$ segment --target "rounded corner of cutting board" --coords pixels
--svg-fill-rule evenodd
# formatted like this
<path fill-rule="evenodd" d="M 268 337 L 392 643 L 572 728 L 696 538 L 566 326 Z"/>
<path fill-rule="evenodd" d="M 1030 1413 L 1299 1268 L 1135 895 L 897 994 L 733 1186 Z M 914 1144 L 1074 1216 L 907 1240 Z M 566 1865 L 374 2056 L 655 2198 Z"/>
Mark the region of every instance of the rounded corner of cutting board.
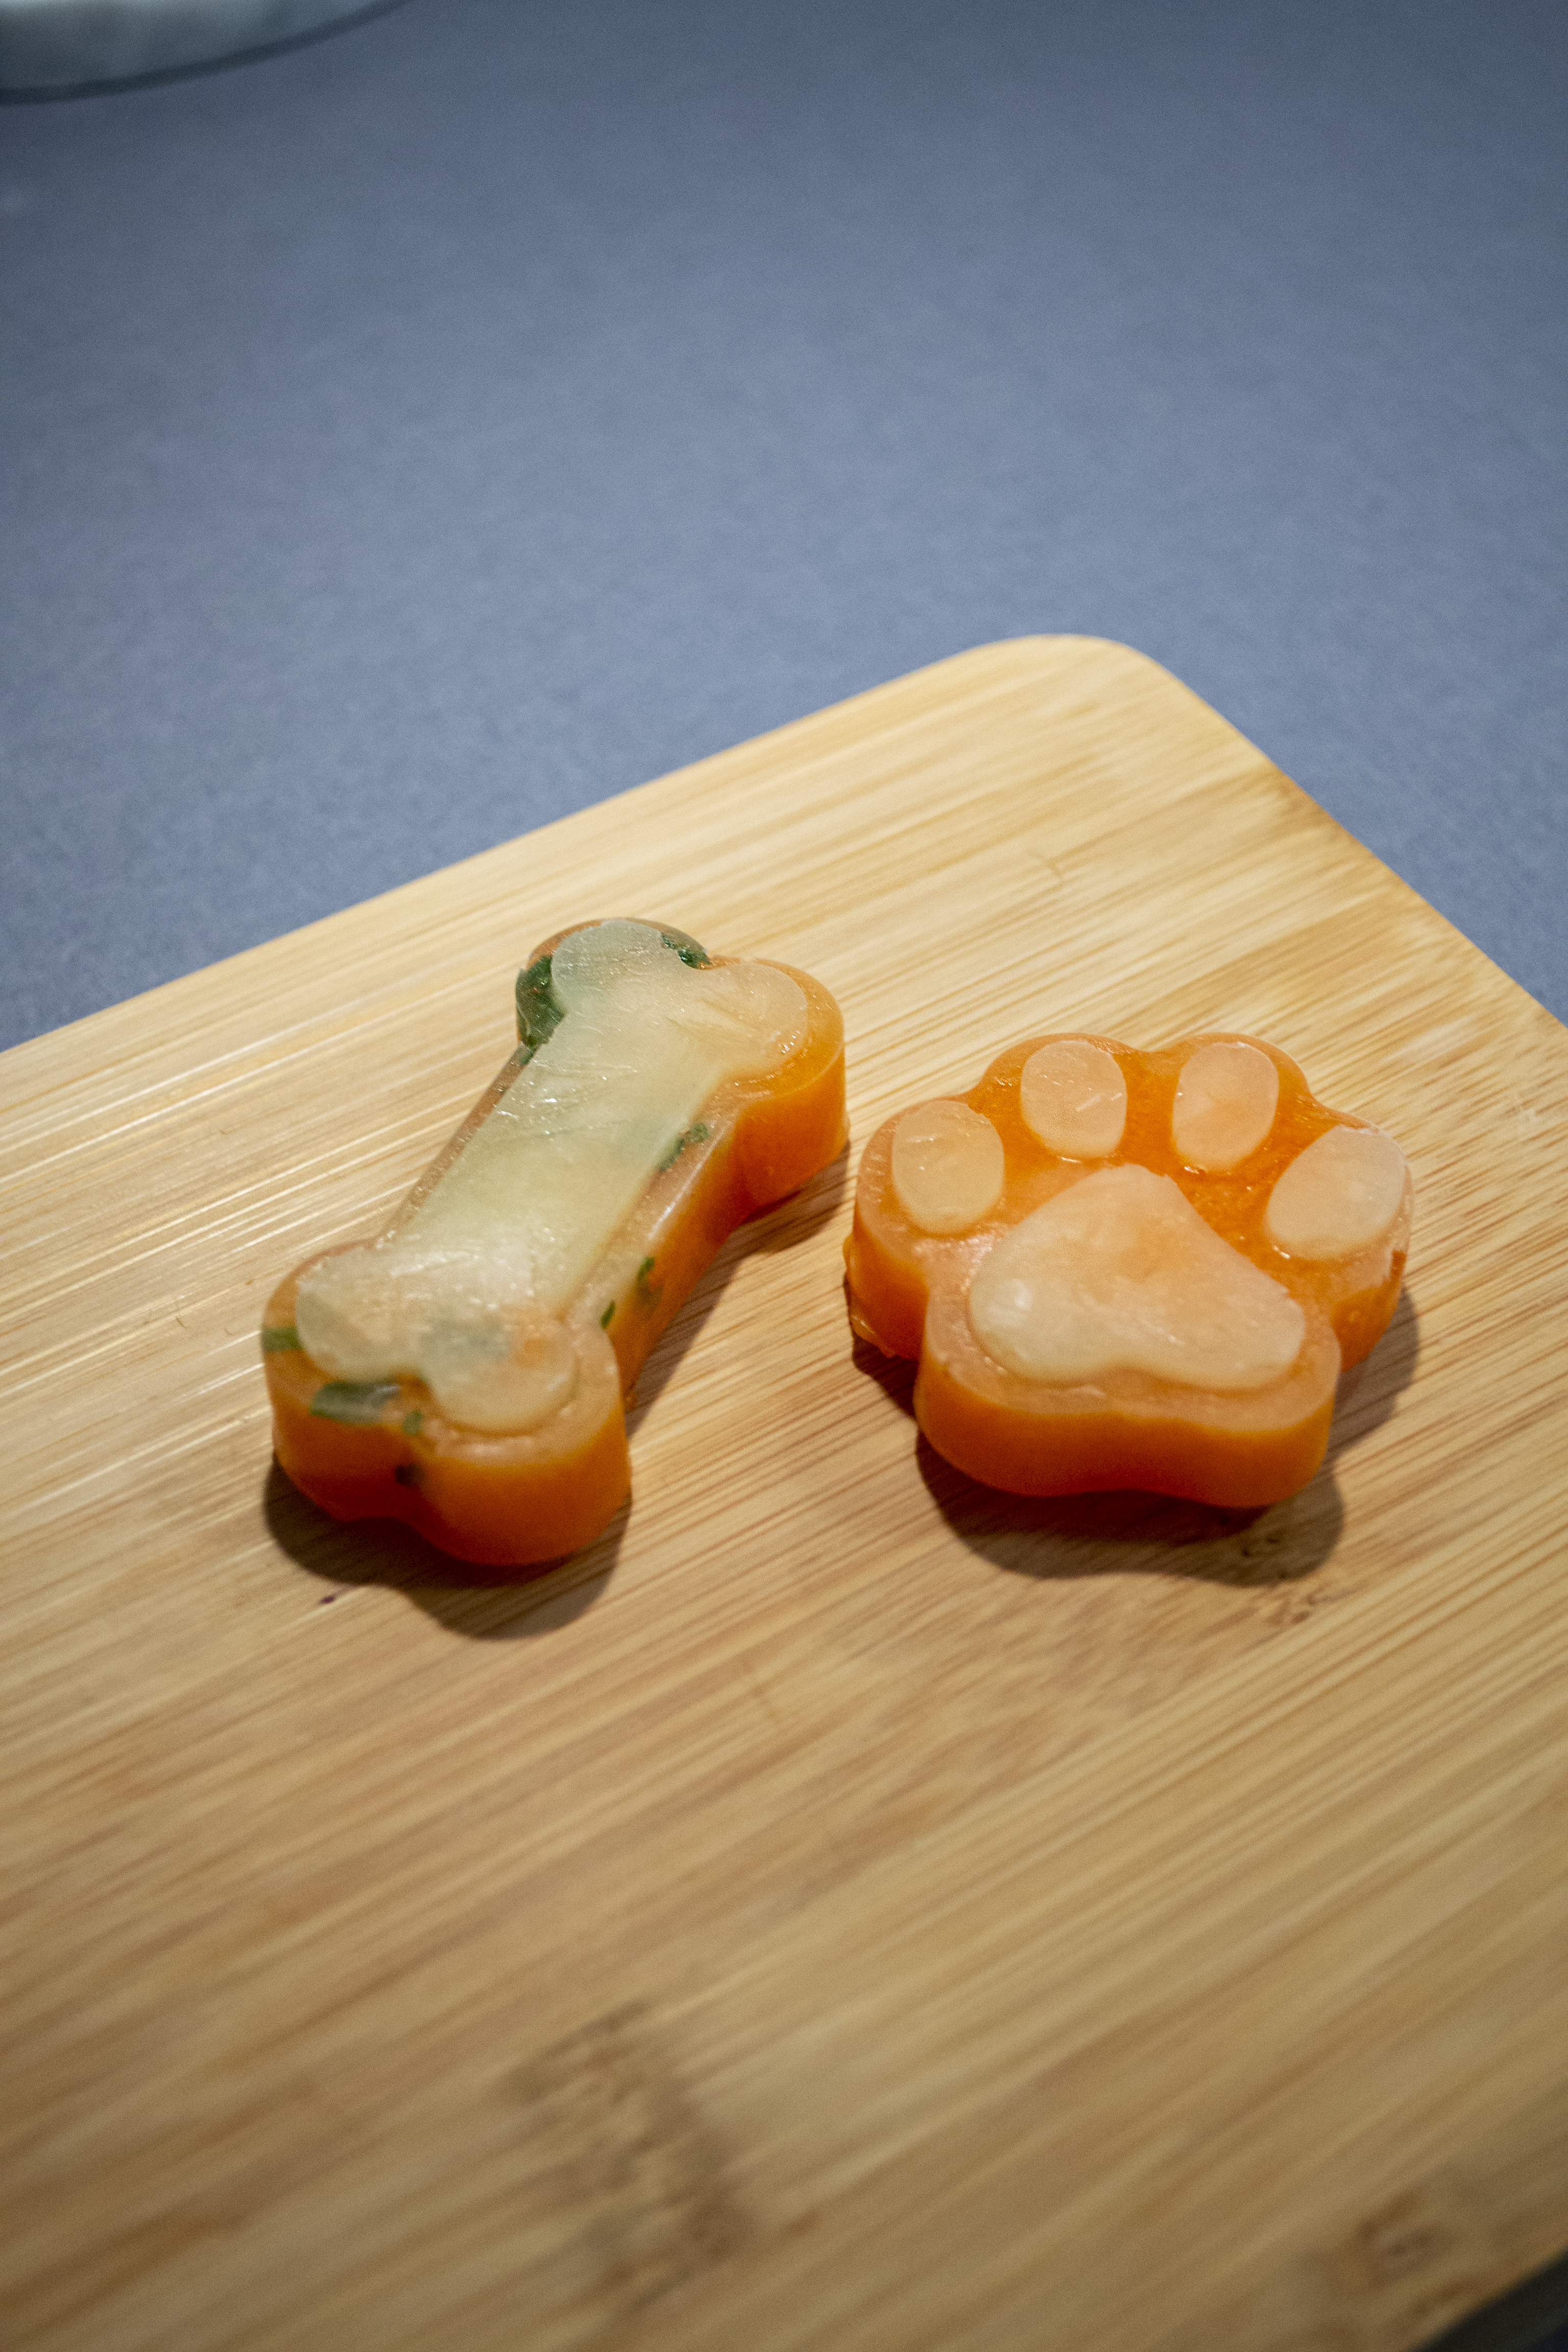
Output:
<path fill-rule="evenodd" d="M 1058 675 L 1064 669 L 1094 667 L 1109 677 L 1138 677 L 1146 684 L 1161 682 L 1198 702 L 1204 698 L 1155 656 L 1125 641 L 1089 633 L 1069 632 L 1031 632 L 985 642 L 939 661 L 915 675 L 935 676 L 944 673 L 956 677 L 964 671 L 1013 672 L 1020 677 Z"/>
<path fill-rule="evenodd" d="M 115 1855 L 123 1808 L 80 1811 L 129 1775 L 173 1809 L 135 1870 L 40 1867 L 28 1888 L 37 2021 L 14 2037 L 44 2130 L 26 2163 L 29 2294 L 73 2276 L 75 2343 L 118 2341 L 153 2308 L 254 2315 L 261 2265 L 279 2282 L 255 2324 L 274 2346 L 333 2309 L 354 2341 L 406 2340 L 405 2273 L 385 2250 L 416 2199 L 421 2308 L 478 2352 L 534 2336 L 628 2346 L 837 2341 L 875 2299 L 882 2336 L 1036 2344 L 1041 2315 L 1125 2347 L 1387 2340 L 1403 2310 L 1482 2297 L 1552 2249 L 1548 2170 L 1568 2097 L 1537 2021 L 1556 1845 L 1543 1791 L 1567 1623 L 1542 1577 L 1563 1516 L 1532 1411 L 1563 1364 L 1558 1157 L 1568 1082 L 1561 1030 L 1338 828 L 1283 826 L 1266 758 L 1152 656 L 1096 636 L 1036 635 L 984 645 L 658 782 L 18 1049 L 7 1297 L 29 1350 L 15 1395 L 8 1496 L 39 1635 L 10 1645 L 5 1688 L 37 1851 Z M 533 1591 L 523 1620 L 422 1580 L 360 1549 L 291 1551 L 269 1518 L 255 1303 L 281 1263 L 410 1182 L 491 1070 L 513 940 L 614 904 L 656 905 L 757 954 L 788 948 L 843 994 L 869 1111 L 1033 991 L 1048 937 L 1089 1019 L 1101 967 L 1131 970 L 1122 1006 L 1200 1026 L 1207 982 L 1310 1010 L 1311 1041 L 1400 1053 L 1390 1118 L 1431 1150 L 1415 1349 L 1370 1377 L 1339 1497 L 1265 1555 L 1120 1550 L 1101 1575 L 1080 1539 L 952 1515 L 921 1477 L 903 1416 L 852 1361 L 828 1187 L 669 1348 L 697 1354 L 647 1430 L 633 1538 Z M 243 1984 L 217 2067 L 171 2072 L 194 1976 Z M 1345 2152 L 1280 2218 L 1278 2181 L 1315 2132 Z M 731 1460 L 742 1437 L 759 1475 L 688 1500 L 682 1470 Z M 528 2221 L 476 2273 L 471 2215 L 519 2210 Z M 126 2241 L 113 2200 L 127 2180 L 175 2232 Z M 406 2033 L 410 1986 L 438 1964 L 439 2032 Z M 53 2157 L 88 2081 L 96 2119 L 66 2176 Z M 1078 746 L 1043 821 L 1039 780 L 1056 728 Z M 1016 995 L 961 990 L 976 935 Z M 371 1066 L 390 1075 L 363 1129 L 342 1132 Z M 296 2096 L 300 2067 L 331 2066 L 331 2102 Z M 1125 763 L 1086 751 L 1129 726 Z M 300 2181 L 322 2226 L 300 2239 Z"/>

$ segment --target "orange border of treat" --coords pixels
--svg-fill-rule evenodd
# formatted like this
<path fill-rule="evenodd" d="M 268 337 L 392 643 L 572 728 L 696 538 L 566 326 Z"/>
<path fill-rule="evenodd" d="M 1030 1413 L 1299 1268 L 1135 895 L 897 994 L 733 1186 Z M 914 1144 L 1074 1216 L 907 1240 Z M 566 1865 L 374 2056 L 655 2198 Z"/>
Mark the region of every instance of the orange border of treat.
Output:
<path fill-rule="evenodd" d="M 361 1422 L 329 1418 L 311 1408 L 330 1381 L 300 1346 L 293 1327 L 298 1283 L 327 1251 L 299 1265 L 269 1299 L 263 1328 L 264 1358 L 278 1462 L 303 1494 L 342 1520 L 377 1517 L 405 1520 L 456 1558 L 491 1567 L 531 1566 L 571 1554 L 600 1534 L 630 1490 L 624 1404 L 644 1361 L 726 1237 L 750 1216 L 795 1190 L 836 1157 L 846 1137 L 843 1020 L 834 998 L 808 974 L 779 963 L 806 993 L 809 1031 L 798 1050 L 769 1078 L 730 1082 L 702 1108 L 710 1133 L 656 1177 L 611 1247 L 637 1244 L 637 1273 L 614 1295 L 607 1328 L 575 1307 L 568 1319 L 579 1357 L 578 1394 L 539 1430 L 500 1437 L 466 1430 L 439 1415 L 421 1381 L 387 1382 L 373 1413 Z M 526 1058 L 515 1053 L 385 1228 L 391 1234 L 430 1189 L 510 1086 Z M 578 924 L 542 942 L 528 962 L 552 952 Z M 765 960 L 710 955 L 711 964 Z"/>
<path fill-rule="evenodd" d="M 1262 1222 L 1272 1185 L 1290 1160 L 1329 1129 L 1371 1124 L 1320 1103 L 1295 1061 L 1265 1041 L 1236 1033 L 1201 1032 L 1150 1054 L 1101 1035 L 1074 1032 L 1034 1036 L 1002 1054 L 962 1100 L 992 1120 L 1003 1138 L 1008 1174 L 996 1208 L 967 1232 L 947 1238 L 921 1233 L 902 1211 L 890 1182 L 891 1118 L 870 1139 L 860 1164 L 853 1230 L 845 1248 L 852 1328 L 888 1355 L 920 1359 L 914 1400 L 917 1423 L 939 1453 L 982 1483 L 1037 1496 L 1134 1487 L 1235 1507 L 1258 1507 L 1295 1492 L 1314 1475 L 1326 1449 L 1338 1372 L 1363 1358 L 1384 1331 L 1399 1297 L 1413 1203 L 1409 1179 L 1392 1233 L 1354 1256 L 1323 1263 L 1291 1258 L 1268 1240 Z M 1289 1373 L 1263 1390 L 1239 1395 L 1186 1389 L 1131 1370 L 1072 1389 L 1029 1381 L 999 1364 L 982 1349 L 967 1316 L 968 1286 L 980 1260 L 1002 1233 L 1092 1168 L 1131 1162 L 1171 1177 L 1214 1230 L 1299 1299 L 1308 1320 L 1303 1348 Z M 1232 1171 L 1209 1175 L 1181 1163 L 1171 1143 L 1171 1115 L 1179 1073 L 1193 1051 L 1208 1043 L 1247 1043 L 1267 1055 L 1279 1072 L 1279 1106 L 1266 1140 Z M 1051 1152 L 1023 1120 L 1019 1073 L 1035 1050 L 1063 1036 L 1082 1037 L 1115 1057 L 1128 1080 L 1128 1118 L 1120 1148 L 1104 1161 L 1074 1161 Z"/>

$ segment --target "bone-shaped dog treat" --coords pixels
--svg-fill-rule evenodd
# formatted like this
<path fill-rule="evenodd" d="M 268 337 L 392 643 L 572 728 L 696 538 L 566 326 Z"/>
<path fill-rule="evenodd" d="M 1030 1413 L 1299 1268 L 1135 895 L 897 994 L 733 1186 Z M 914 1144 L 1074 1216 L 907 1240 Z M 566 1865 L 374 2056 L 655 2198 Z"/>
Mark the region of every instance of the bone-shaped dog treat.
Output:
<path fill-rule="evenodd" d="M 1319 1104 L 1290 1058 L 1253 1038 L 1198 1035 L 1149 1055 L 1100 1036 L 1032 1039 L 997 1058 L 969 1095 L 915 1106 L 880 1129 L 864 1152 L 847 1257 L 853 1328 L 889 1354 L 920 1359 L 914 1410 L 936 1451 L 983 1483 L 1026 1495 L 1136 1487 L 1240 1507 L 1279 1500 L 1308 1482 L 1324 1454 L 1339 1371 L 1368 1353 L 1386 1327 L 1397 1297 L 1410 1229 L 1412 1190 L 1403 1153 L 1382 1130 Z"/>
<path fill-rule="evenodd" d="M 611 1518 L 630 1485 L 623 1399 L 654 1343 L 729 1233 L 754 1211 L 795 1190 L 837 1154 L 845 1136 L 842 1023 L 833 998 L 807 975 L 771 962 L 710 956 L 683 932 L 618 919 L 576 928 L 546 943 L 518 980 L 519 1049 L 381 1236 L 318 1256 L 292 1275 L 269 1302 L 263 1337 L 279 1463 L 302 1490 L 337 1517 L 398 1516 L 461 1559 L 515 1566 L 559 1558 L 589 1541 Z"/>

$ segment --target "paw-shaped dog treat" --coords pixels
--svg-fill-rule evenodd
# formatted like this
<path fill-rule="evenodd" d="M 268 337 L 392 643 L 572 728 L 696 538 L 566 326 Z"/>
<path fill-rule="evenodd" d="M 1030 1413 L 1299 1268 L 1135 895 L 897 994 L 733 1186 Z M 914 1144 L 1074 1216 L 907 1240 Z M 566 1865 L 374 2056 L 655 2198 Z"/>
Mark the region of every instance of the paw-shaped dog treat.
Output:
<path fill-rule="evenodd" d="M 970 1094 L 910 1108 L 879 1130 L 864 1154 L 847 1259 L 853 1328 L 889 1354 L 920 1358 L 914 1410 L 929 1442 L 960 1469 L 993 1486 L 1033 1496 L 1136 1487 L 1242 1507 L 1293 1494 L 1313 1475 L 1325 1450 L 1338 1373 L 1366 1354 L 1385 1328 L 1398 1295 L 1412 1213 L 1410 1177 L 1400 1148 L 1378 1129 L 1319 1104 L 1294 1062 L 1271 1046 L 1244 1036 L 1202 1035 L 1149 1055 L 1100 1036 L 1037 1037 L 1001 1055 Z"/>
<path fill-rule="evenodd" d="M 518 980 L 519 1049 L 380 1237 L 319 1255 L 289 1279 L 269 1302 L 263 1336 L 279 1462 L 303 1491 L 337 1517 L 399 1516 L 459 1558 L 503 1566 L 554 1559 L 590 1541 L 614 1515 L 630 1484 L 622 1398 L 658 1338 L 729 1233 L 754 1211 L 795 1190 L 833 1158 L 845 1138 L 842 1023 L 833 998 L 806 974 L 764 961 L 710 956 L 683 932 L 618 919 L 574 928 L 546 943 Z"/>

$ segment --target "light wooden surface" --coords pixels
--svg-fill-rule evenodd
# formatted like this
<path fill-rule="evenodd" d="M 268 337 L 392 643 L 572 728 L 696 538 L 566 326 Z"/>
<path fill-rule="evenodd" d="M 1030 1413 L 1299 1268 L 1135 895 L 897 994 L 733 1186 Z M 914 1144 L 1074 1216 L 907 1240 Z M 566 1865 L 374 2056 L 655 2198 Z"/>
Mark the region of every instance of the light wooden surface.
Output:
<path fill-rule="evenodd" d="M 1395 2352 L 1500 2292 L 1568 2242 L 1568 1969 L 1563 1966 L 1568 1051 L 1563 1031 L 1173 678 L 1126 648 L 1055 637 L 968 654 L 4 1057 L 7 1815 L 6 2344 L 68 2352 Z M 256 1323 L 269 1286 L 312 1245 L 374 1225 L 504 1056 L 516 963 L 562 923 L 607 910 L 663 915 L 714 946 L 797 961 L 826 981 L 847 1013 L 854 1142 L 840 1166 L 730 1245 L 649 1366 L 633 1427 L 634 1505 L 590 1555 L 530 1586 L 447 1584 L 411 1536 L 326 1524 L 270 1471 Z M 1307 1494 L 1249 1522 L 1157 1502 L 1009 1503 L 916 1453 L 907 1381 L 852 1351 L 838 1279 L 857 1145 L 900 1102 L 967 1085 L 1014 1035 L 1079 1026 L 1147 1045 L 1210 1026 L 1265 1034 L 1299 1058 L 1323 1099 L 1386 1123 L 1409 1151 L 1419 1191 L 1406 1301 L 1342 1404 L 1329 1466 Z"/>

